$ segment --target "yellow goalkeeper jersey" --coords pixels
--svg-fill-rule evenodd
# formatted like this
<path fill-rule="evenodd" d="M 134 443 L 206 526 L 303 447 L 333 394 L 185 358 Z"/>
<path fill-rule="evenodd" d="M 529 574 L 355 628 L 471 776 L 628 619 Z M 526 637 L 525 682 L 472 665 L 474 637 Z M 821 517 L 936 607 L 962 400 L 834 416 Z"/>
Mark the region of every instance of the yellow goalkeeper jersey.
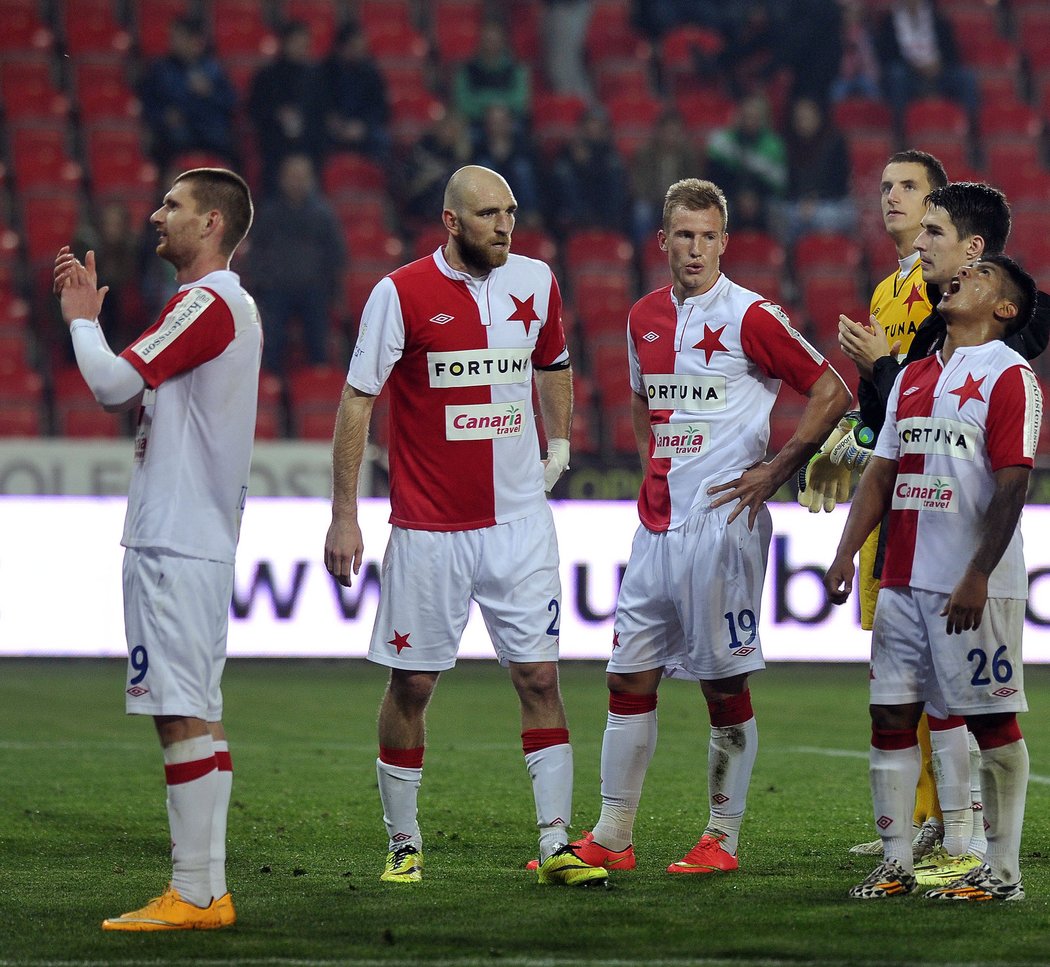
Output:
<path fill-rule="evenodd" d="M 877 285 L 872 296 L 870 310 L 885 331 L 891 347 L 899 341 L 901 345 L 899 358 L 903 358 L 908 351 L 918 327 L 931 311 L 922 274 L 919 254 L 916 252 L 901 262 L 901 267 Z M 862 547 L 859 557 L 859 578 L 862 627 L 868 631 L 872 627 L 879 582 L 873 575 L 880 528 L 876 527 Z"/>

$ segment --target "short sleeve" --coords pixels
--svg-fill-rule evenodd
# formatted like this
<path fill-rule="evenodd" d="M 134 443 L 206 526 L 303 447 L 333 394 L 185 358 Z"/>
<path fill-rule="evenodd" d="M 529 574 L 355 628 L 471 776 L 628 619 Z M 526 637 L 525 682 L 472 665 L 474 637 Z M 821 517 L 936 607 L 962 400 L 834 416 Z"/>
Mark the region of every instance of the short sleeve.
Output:
<path fill-rule="evenodd" d="M 1017 365 L 1005 370 L 996 382 L 989 399 L 986 429 L 986 445 L 991 468 L 995 471 L 1011 466 L 1033 466 L 1041 422 L 1042 396 L 1036 377 L 1028 366 Z"/>
<path fill-rule="evenodd" d="M 347 378 L 347 382 L 364 393 L 379 395 L 394 365 L 402 356 L 405 340 L 405 324 L 396 287 L 392 279 L 385 276 L 373 289 L 362 312 L 357 341 L 351 357 Z"/>
<path fill-rule="evenodd" d="M 779 305 L 771 302 L 756 302 L 745 311 L 741 325 L 741 344 L 745 353 L 768 377 L 781 380 L 804 396 L 828 366 L 827 361 L 791 324 L 787 315 Z"/>

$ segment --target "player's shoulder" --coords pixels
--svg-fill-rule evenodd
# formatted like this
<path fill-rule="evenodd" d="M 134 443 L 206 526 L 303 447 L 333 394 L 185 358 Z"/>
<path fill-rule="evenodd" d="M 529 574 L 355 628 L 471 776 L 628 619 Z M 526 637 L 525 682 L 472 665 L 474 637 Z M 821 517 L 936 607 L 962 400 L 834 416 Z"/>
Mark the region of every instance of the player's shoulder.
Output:
<path fill-rule="evenodd" d="M 511 284 L 518 280 L 527 280 L 542 284 L 548 284 L 553 276 L 553 271 L 546 261 L 515 253 L 510 253 L 506 263 L 498 269 L 498 276 Z"/>
<path fill-rule="evenodd" d="M 433 255 L 429 254 L 399 267 L 388 274 L 385 278 L 389 278 L 397 284 L 402 281 L 435 274 L 439 271 Z"/>

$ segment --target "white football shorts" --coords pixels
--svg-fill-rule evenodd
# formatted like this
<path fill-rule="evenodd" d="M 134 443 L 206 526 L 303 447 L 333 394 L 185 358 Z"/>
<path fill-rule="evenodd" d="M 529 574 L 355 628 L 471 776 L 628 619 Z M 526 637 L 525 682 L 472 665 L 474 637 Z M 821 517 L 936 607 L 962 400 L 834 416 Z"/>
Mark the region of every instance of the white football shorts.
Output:
<path fill-rule="evenodd" d="M 453 668 L 472 599 L 478 604 L 500 664 L 557 661 L 561 604 L 558 549 L 551 510 L 547 506 L 522 519 L 478 529 L 444 532 L 393 527 L 381 570 L 381 593 L 368 658 L 375 663 L 406 670 L 441 671 Z"/>
<path fill-rule="evenodd" d="M 131 714 L 197 717 L 212 722 L 222 720 L 221 678 L 225 664 L 228 623 L 234 576 L 233 564 L 186 557 L 155 549 L 125 548 L 123 576 L 125 626 L 129 655 L 126 688 L 126 711 Z"/>
<path fill-rule="evenodd" d="M 619 594 L 614 624 L 613 651 L 606 670 L 617 673 L 634 673 L 662 667 L 666 676 L 713 681 L 764 668 L 759 629 L 761 599 L 772 528 L 769 510 L 763 506 L 752 532 L 748 528 L 746 510 L 729 525 L 726 520 L 736 504 L 695 510 L 680 528 L 657 533 L 639 525 Z"/>
<path fill-rule="evenodd" d="M 989 598 L 979 628 L 950 636 L 941 613 L 950 597 L 946 593 L 898 587 L 880 589 L 874 620 L 870 682 L 870 702 L 879 705 L 898 705 L 926 701 L 948 713 L 962 716 L 1027 711 L 1023 684 L 1022 643 L 1025 601 L 1019 599 Z"/>

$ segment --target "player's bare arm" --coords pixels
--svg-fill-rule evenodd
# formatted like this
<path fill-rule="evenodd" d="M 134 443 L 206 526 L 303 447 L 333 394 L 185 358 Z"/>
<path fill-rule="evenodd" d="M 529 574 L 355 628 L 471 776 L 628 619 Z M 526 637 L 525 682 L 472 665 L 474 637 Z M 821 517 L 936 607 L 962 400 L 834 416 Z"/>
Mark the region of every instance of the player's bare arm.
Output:
<path fill-rule="evenodd" d="M 364 456 L 368 428 L 375 397 L 346 384 L 343 389 L 336 420 L 333 441 L 333 483 L 332 520 L 326 536 L 324 559 L 327 570 L 344 586 L 351 587 L 353 575 L 358 574 L 362 563 L 364 546 L 357 513 L 357 499 L 360 470 Z"/>
<path fill-rule="evenodd" d="M 1022 511 L 1028 488 L 1031 469 L 1021 466 L 1003 468 L 996 472 L 996 490 L 982 519 L 980 540 L 971 562 L 951 594 L 941 616 L 947 619 L 947 633 L 954 634 L 980 627 L 987 596 L 988 578 L 1005 552 Z"/>
<path fill-rule="evenodd" d="M 573 406 L 573 387 L 571 366 L 557 370 L 535 370 L 535 378 L 541 414 L 548 444 L 547 458 L 542 461 L 544 466 L 544 488 L 548 494 L 569 465 L 569 444 Z"/>
<path fill-rule="evenodd" d="M 735 500 L 739 501 L 727 520 L 731 523 L 746 507 L 749 511 L 748 523 L 749 529 L 753 528 L 762 505 L 815 454 L 834 426 L 847 410 L 852 398 L 848 389 L 835 370 L 828 366 L 807 392 L 808 401 L 795 432 L 778 454 L 771 460 L 751 467 L 735 480 L 708 490 L 709 495 L 722 494 L 711 502 L 714 508 Z"/>
<path fill-rule="evenodd" d="M 646 472 L 649 457 L 651 434 L 651 424 L 650 413 L 647 398 L 638 394 L 632 394 L 631 403 L 632 424 L 642 470 Z"/>
<path fill-rule="evenodd" d="M 889 507 L 898 467 L 897 461 L 875 456 L 871 460 L 861 478 L 833 561 L 824 578 L 825 588 L 833 604 L 844 604 L 851 593 L 855 573 L 854 558 L 871 532 L 883 518 Z"/>
<path fill-rule="evenodd" d="M 872 377 L 874 364 L 881 358 L 887 356 L 897 357 L 901 349 L 901 343 L 898 339 L 891 347 L 885 332 L 874 316 L 870 316 L 866 325 L 854 321 L 844 314 L 839 315 L 839 344 L 844 354 L 854 362 L 861 377 L 870 381 Z"/>

